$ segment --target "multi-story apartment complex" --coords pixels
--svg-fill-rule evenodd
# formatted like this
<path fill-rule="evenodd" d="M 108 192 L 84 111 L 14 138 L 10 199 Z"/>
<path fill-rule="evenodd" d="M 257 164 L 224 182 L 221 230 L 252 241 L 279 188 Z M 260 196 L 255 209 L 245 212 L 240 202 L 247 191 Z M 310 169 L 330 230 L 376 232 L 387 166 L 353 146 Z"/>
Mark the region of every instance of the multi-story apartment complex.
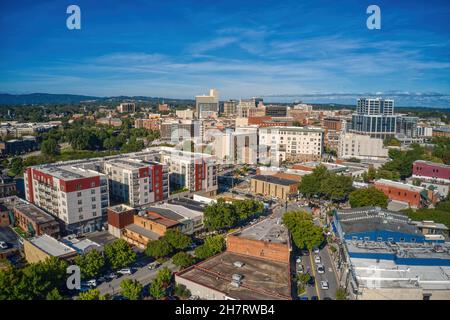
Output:
<path fill-rule="evenodd" d="M 38 149 L 38 143 L 35 136 L 25 136 L 20 140 L 16 139 L 7 141 L 0 141 L 0 156 L 6 156 L 17 155 L 25 153 L 34 151 Z"/>
<path fill-rule="evenodd" d="M 340 134 L 338 148 L 338 154 L 339 158 L 352 158 L 365 159 L 388 158 L 388 149 L 384 147 L 382 139 L 376 138 L 372 138 L 371 136 L 351 133 Z"/>
<path fill-rule="evenodd" d="M 78 166 L 49 164 L 27 168 L 24 176 L 26 199 L 32 203 L 52 214 L 65 224 L 67 230 L 77 232 L 88 232 L 100 228 L 109 203 L 108 179 L 106 175 L 97 171 Z"/>
<path fill-rule="evenodd" d="M 324 146 L 324 131 L 322 128 L 312 127 L 274 127 L 270 128 L 260 128 L 259 133 L 259 144 L 260 142 L 259 154 L 260 162 L 265 163 L 270 162 L 274 165 L 278 165 L 285 161 L 301 161 L 316 160 L 321 158 Z"/>
<path fill-rule="evenodd" d="M 186 119 L 190 119 L 188 120 L 194 119 L 194 111 L 191 109 L 187 109 L 183 110 L 176 110 L 176 116 L 177 118 Z"/>
<path fill-rule="evenodd" d="M 377 98 L 374 99 L 360 98 L 357 103 L 356 113 L 352 117 L 352 130 L 357 133 L 368 134 L 375 137 L 384 138 L 387 136 L 392 136 L 396 134 L 396 125 L 397 117 L 394 113 L 394 101 L 385 99 Z"/>
<path fill-rule="evenodd" d="M 158 130 L 160 129 L 161 117 L 159 114 L 149 114 L 148 118 L 144 119 L 136 119 L 135 122 L 135 127 L 138 128 L 143 128 L 151 130 Z"/>
<path fill-rule="evenodd" d="M 108 176 L 110 183 L 110 192 L 112 199 L 135 206 L 147 204 L 167 199 L 169 191 L 167 167 L 159 163 L 155 162 L 135 159 L 131 158 L 123 159 L 118 158 L 104 162 L 104 171 Z"/>
<path fill-rule="evenodd" d="M 204 118 L 217 117 L 219 113 L 219 94 L 217 89 L 210 89 L 210 93 L 208 96 L 204 95 L 195 97 L 196 103 L 196 110 L 197 118 L 202 119 Z"/>

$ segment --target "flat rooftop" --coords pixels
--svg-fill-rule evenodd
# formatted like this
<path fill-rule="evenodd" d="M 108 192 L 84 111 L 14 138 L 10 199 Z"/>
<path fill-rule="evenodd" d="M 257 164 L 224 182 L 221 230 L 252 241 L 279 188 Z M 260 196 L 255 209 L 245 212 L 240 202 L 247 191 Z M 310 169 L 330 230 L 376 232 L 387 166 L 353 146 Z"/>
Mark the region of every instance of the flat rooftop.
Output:
<path fill-rule="evenodd" d="M 243 229 L 231 234 L 231 235 L 248 239 L 253 240 L 265 241 L 269 242 L 276 243 L 288 244 L 289 234 L 287 229 L 281 222 L 281 218 L 269 217 L 249 227 Z"/>
<path fill-rule="evenodd" d="M 363 207 L 337 211 L 337 219 L 344 233 L 354 233 L 378 230 L 388 230 L 396 232 L 402 232 L 410 234 L 415 234 L 422 235 L 417 228 L 406 215 L 399 214 L 395 212 L 377 207 Z"/>
<path fill-rule="evenodd" d="M 421 288 L 424 290 L 450 290 L 450 266 L 399 266 L 394 261 L 388 260 L 380 260 L 376 261 L 368 259 L 351 258 L 351 263 L 358 282 L 362 287 L 389 288 Z"/>
<path fill-rule="evenodd" d="M 201 202 L 197 201 L 185 197 L 182 197 L 178 198 L 174 198 L 168 201 L 169 204 L 179 205 L 195 211 L 203 212 L 205 208 L 207 205 Z"/>
<path fill-rule="evenodd" d="M 133 232 L 137 233 L 146 237 L 152 240 L 158 240 L 161 236 L 158 234 L 149 230 L 139 226 L 135 224 L 131 224 L 125 227 L 125 229 L 127 229 Z"/>
<path fill-rule="evenodd" d="M 256 180 L 270 183 L 277 184 L 285 186 L 289 186 L 294 184 L 298 184 L 298 182 L 294 180 L 291 180 L 278 177 L 270 175 L 256 175 L 251 178 Z"/>
<path fill-rule="evenodd" d="M 291 288 L 289 269 L 289 265 L 284 263 L 266 260 L 225 251 L 222 253 L 193 266 L 178 273 L 177 276 L 207 287 L 212 288 L 221 292 L 232 298 L 242 300 L 284 300 L 291 299 L 290 287 Z M 239 274 L 243 276 L 240 287 L 234 287 L 231 283 L 233 274 Z M 245 264 L 240 268 L 233 265 L 237 260 Z"/>
<path fill-rule="evenodd" d="M 426 189 L 422 188 L 424 187 L 415 186 L 411 184 L 408 184 L 400 182 L 384 179 L 379 179 L 375 181 L 375 185 L 377 183 L 386 185 L 412 191 L 420 192 Z"/>
<path fill-rule="evenodd" d="M 449 165 L 438 163 L 433 162 L 429 161 L 421 160 L 417 160 L 413 162 L 415 163 L 413 164 L 421 163 L 436 167 L 439 167 L 445 169 L 449 169 L 450 167 L 450 165 Z"/>
<path fill-rule="evenodd" d="M 72 180 L 90 177 L 95 177 L 103 174 L 96 171 L 83 169 L 82 168 L 68 165 L 64 166 L 50 165 L 45 165 L 41 166 L 33 167 L 37 170 L 50 175 L 59 179 L 67 181 L 68 180 Z"/>
<path fill-rule="evenodd" d="M 33 204 L 22 201 L 15 203 L 14 208 L 16 209 L 22 213 L 28 218 L 33 221 L 39 224 L 50 223 L 48 222 L 53 222 L 57 223 L 54 217 L 40 209 L 34 205 Z"/>
<path fill-rule="evenodd" d="M 74 249 L 63 243 L 48 235 L 44 234 L 44 235 L 30 239 L 30 242 L 41 250 L 45 252 L 54 257 L 59 257 L 74 253 L 77 253 Z"/>

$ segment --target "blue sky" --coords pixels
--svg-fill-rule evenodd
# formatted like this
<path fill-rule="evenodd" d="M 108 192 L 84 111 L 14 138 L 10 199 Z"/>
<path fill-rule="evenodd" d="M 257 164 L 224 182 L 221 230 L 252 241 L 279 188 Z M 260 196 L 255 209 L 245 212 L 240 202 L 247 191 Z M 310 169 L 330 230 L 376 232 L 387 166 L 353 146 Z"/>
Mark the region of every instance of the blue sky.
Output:
<path fill-rule="evenodd" d="M 218 88 L 222 98 L 242 98 L 254 96 L 274 96 L 273 100 L 301 100 L 313 102 L 353 102 L 356 96 L 379 94 L 396 98 L 398 105 L 417 105 L 450 107 L 450 5 L 449 1 L 363 1 L 319 1 L 212 0 L 180 1 L 131 0 L 127 1 L 83 0 L 27 1 L 0 1 L 0 92 L 15 93 L 45 92 L 82 94 L 99 96 L 122 95 L 137 95 L 188 98 L 207 92 L 210 87 Z M 66 25 L 66 7 L 75 3 L 81 7 L 81 30 L 67 30 Z M 381 9 L 381 30 L 369 30 L 366 26 L 366 7 L 376 3 Z"/>

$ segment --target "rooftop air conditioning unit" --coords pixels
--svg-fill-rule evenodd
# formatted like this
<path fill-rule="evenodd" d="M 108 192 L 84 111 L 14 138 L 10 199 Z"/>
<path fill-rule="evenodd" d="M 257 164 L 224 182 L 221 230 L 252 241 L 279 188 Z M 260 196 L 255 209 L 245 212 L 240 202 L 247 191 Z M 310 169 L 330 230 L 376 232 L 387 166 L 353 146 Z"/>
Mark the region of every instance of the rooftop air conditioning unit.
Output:
<path fill-rule="evenodd" d="M 240 282 L 242 280 L 243 276 L 240 274 L 233 274 L 232 277 L 233 281 Z"/>
<path fill-rule="evenodd" d="M 240 268 L 244 266 L 245 264 L 243 262 L 239 261 L 235 261 L 233 264 L 234 266 Z"/>
<path fill-rule="evenodd" d="M 235 280 L 231 281 L 231 285 L 237 288 L 239 288 L 241 284 L 240 281 L 233 281 Z"/>

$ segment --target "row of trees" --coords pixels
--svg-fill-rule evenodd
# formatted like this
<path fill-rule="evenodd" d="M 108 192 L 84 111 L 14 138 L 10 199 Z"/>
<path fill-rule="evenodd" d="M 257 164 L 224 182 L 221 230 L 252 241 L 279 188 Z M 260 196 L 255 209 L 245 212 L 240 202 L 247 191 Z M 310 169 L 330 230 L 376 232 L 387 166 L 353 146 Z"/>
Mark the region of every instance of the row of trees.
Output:
<path fill-rule="evenodd" d="M 121 239 L 117 239 L 110 244 L 105 245 L 104 250 L 104 255 L 94 249 L 83 255 L 79 255 L 75 260 L 76 265 L 80 267 L 83 279 L 87 279 L 94 278 L 98 276 L 109 268 L 115 270 L 131 265 L 136 260 L 136 254 L 125 240 Z"/>
<path fill-rule="evenodd" d="M 299 192 L 307 198 L 315 197 L 328 199 L 332 201 L 342 201 L 346 200 L 349 194 L 353 189 L 351 177 L 344 176 L 329 172 L 325 166 L 321 165 L 314 169 L 312 173 L 307 175 L 303 176 L 298 188 Z"/>
<path fill-rule="evenodd" d="M 367 206 L 376 206 L 384 208 L 388 208 L 387 207 L 389 199 L 383 192 L 373 187 L 359 189 L 352 191 L 349 195 L 349 202 L 352 208 Z"/>
<path fill-rule="evenodd" d="M 310 251 L 315 247 L 319 247 L 323 243 L 324 239 L 323 231 L 321 227 L 315 225 L 312 219 L 312 215 L 305 211 L 291 211 L 293 212 L 288 212 L 283 216 L 282 221 L 287 228 L 290 232 L 293 240 L 296 246 L 300 249 L 307 249 Z"/>
<path fill-rule="evenodd" d="M 215 203 L 211 204 L 206 207 L 204 213 L 204 225 L 207 229 L 212 231 L 227 230 L 237 226 L 250 219 L 258 216 L 262 214 L 264 209 L 264 206 L 262 202 L 255 200 L 236 200 L 231 203 L 226 202 L 224 199 L 220 199 Z"/>

